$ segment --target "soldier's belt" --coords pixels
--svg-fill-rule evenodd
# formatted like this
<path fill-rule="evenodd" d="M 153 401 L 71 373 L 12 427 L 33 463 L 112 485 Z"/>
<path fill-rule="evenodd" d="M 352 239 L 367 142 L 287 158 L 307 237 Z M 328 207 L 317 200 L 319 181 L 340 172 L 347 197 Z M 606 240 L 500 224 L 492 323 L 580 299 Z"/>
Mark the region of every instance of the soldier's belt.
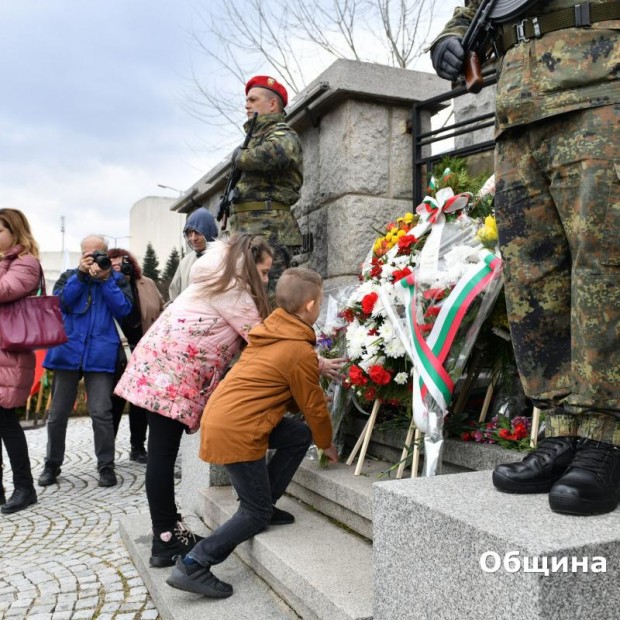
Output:
<path fill-rule="evenodd" d="M 587 28 L 594 23 L 609 20 L 620 19 L 620 2 L 609 2 L 602 4 L 584 3 L 538 16 L 530 16 L 513 23 L 502 25 L 502 29 L 496 38 L 496 43 L 499 54 L 503 54 L 513 46 L 522 42 L 526 42 L 533 38 L 539 38 L 548 33 L 572 27 Z"/>
<path fill-rule="evenodd" d="M 235 203 L 233 206 L 233 214 L 238 213 L 243 213 L 253 211 L 260 211 L 279 210 L 286 211 L 290 210 L 290 206 L 282 203 L 269 201 L 263 201 L 261 202 L 251 202 Z"/>

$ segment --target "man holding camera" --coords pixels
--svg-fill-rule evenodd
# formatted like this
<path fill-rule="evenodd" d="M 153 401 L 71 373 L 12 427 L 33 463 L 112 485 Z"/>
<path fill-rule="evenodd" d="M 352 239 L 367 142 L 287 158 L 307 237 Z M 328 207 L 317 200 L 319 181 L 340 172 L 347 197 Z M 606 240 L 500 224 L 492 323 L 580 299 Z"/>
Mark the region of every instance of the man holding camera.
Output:
<path fill-rule="evenodd" d="M 112 390 L 120 343 L 114 319 L 121 319 L 131 311 L 133 302 L 131 290 L 125 277 L 112 269 L 105 239 L 97 235 L 90 235 L 81 242 L 82 254 L 78 268 L 65 271 L 54 286 L 54 295 L 59 295 L 68 342 L 48 351 L 43 366 L 54 371 L 52 390 L 52 401 L 47 424 L 48 440 L 45 467 L 37 482 L 41 487 L 55 483 L 64 459 L 67 422 L 76 399 L 79 380 L 84 377 L 89 415 L 92 421 L 100 487 L 109 487 L 117 484 L 114 468 L 114 435 L 112 413 Z"/>

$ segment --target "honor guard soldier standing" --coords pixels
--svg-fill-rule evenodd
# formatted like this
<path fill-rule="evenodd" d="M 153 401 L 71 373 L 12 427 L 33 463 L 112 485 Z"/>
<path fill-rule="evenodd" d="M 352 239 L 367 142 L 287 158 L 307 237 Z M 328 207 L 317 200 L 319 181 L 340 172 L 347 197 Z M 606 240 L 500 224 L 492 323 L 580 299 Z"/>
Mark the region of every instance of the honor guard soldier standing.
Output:
<path fill-rule="evenodd" d="M 291 258 L 303 242 L 298 224 L 291 212 L 291 207 L 299 198 L 303 181 L 302 166 L 303 160 L 301 143 L 297 134 L 285 121 L 284 109 L 288 102 L 287 90 L 271 76 L 255 76 L 248 81 L 245 88 L 246 96 L 245 107 L 248 117 L 258 114 L 253 131 L 246 148 L 236 148 L 233 157 L 233 163 L 241 174 L 235 189 L 230 226 L 232 232 L 237 232 L 262 235 L 274 250 L 273 264 L 269 280 L 269 292 L 272 299 L 278 278 L 291 263 Z M 244 126 L 247 132 L 250 123 L 249 119 Z"/>
<path fill-rule="evenodd" d="M 493 483 L 500 491 L 516 493 L 549 493 L 549 505 L 554 512 L 583 515 L 613 512 L 620 498 L 620 1 L 594 0 L 585 4 L 571 0 L 496 0 L 490 14 L 498 65 L 496 102 L 495 207 L 504 267 L 508 314 L 517 363 L 526 394 L 545 413 L 546 437 L 523 462 L 498 466 L 493 473 Z M 485 0 L 467 0 L 431 46 L 433 65 L 439 76 L 453 81 L 461 74 L 467 50 L 463 49 L 463 37 Z"/>

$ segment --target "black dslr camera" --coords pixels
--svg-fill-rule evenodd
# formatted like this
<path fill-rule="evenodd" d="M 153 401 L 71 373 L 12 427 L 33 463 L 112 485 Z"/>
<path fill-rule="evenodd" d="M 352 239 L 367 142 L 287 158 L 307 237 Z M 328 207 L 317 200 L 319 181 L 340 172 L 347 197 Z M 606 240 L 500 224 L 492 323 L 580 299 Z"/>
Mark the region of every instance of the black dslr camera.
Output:
<path fill-rule="evenodd" d="M 106 251 L 99 250 L 95 250 L 91 255 L 94 261 L 99 267 L 99 268 L 103 270 L 107 270 L 111 268 L 111 261 Z"/>
<path fill-rule="evenodd" d="M 130 278 L 134 278 L 135 272 L 133 265 L 130 260 L 128 256 L 122 256 L 122 261 L 120 267 L 120 271 L 126 276 Z"/>

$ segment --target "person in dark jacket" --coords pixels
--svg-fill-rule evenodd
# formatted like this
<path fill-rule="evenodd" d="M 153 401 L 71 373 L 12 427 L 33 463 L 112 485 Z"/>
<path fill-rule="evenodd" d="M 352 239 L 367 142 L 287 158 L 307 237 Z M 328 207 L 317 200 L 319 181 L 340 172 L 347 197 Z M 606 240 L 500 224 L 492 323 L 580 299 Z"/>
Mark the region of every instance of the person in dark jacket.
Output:
<path fill-rule="evenodd" d="M 174 301 L 179 295 L 190 283 L 190 270 L 196 260 L 204 254 L 208 242 L 214 241 L 218 236 L 218 227 L 212 214 L 206 208 L 198 208 L 188 217 L 183 230 L 184 237 L 192 250 L 182 259 L 174 275 L 169 287 L 169 297 L 170 301 Z"/>
<path fill-rule="evenodd" d="M 133 301 L 129 285 L 125 277 L 112 269 L 104 237 L 92 235 L 85 238 L 81 244 L 82 254 L 78 268 L 64 272 L 54 287 L 54 295 L 59 295 L 68 342 L 52 349 L 46 355 L 44 367 L 54 371 L 52 390 L 52 401 L 47 424 L 48 439 L 45 466 L 38 480 L 39 486 L 47 486 L 56 482 L 65 454 L 65 442 L 68 418 L 75 402 L 79 380 L 84 377 L 89 415 L 92 421 L 100 487 L 113 486 L 117 484 L 114 468 L 114 453 L 115 445 L 112 412 L 112 395 L 115 370 L 119 353 L 120 339 L 115 322 L 131 312 Z"/>

